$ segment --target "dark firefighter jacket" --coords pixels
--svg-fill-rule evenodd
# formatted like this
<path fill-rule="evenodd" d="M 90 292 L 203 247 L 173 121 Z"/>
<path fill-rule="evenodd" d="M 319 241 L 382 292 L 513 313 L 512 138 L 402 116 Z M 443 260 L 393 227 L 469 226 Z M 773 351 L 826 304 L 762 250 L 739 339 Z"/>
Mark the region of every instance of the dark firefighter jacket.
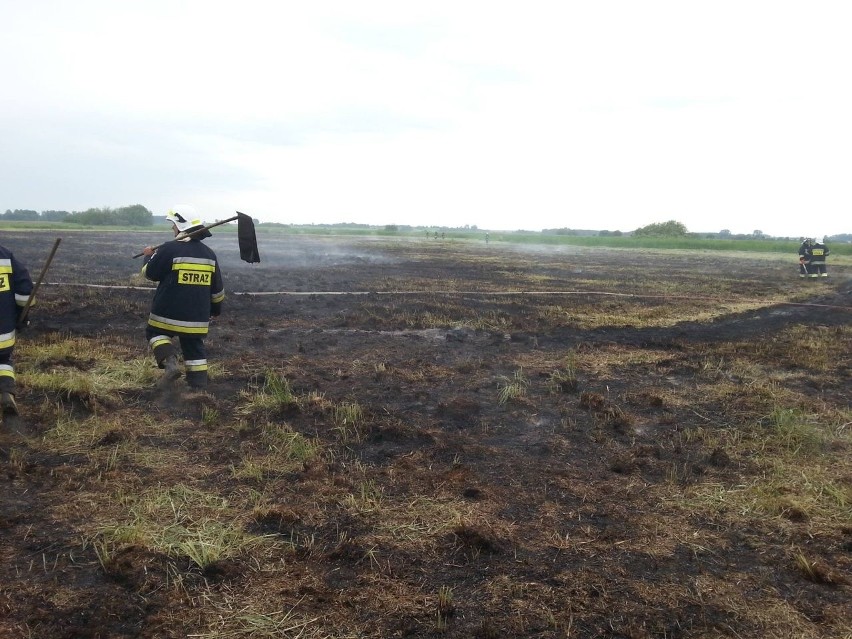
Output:
<path fill-rule="evenodd" d="M 820 242 L 814 242 L 810 249 L 810 263 L 816 265 L 825 264 L 826 260 L 825 259 L 830 253 L 829 248 L 824 244 Z"/>
<path fill-rule="evenodd" d="M 10 251 L 4 247 L 0 246 L 0 350 L 13 347 L 15 343 L 15 330 L 18 318 L 26 305 L 33 288 L 33 286 L 29 273 L 22 263 L 18 261 Z"/>
<path fill-rule="evenodd" d="M 198 239 L 171 241 L 160 247 L 150 258 L 146 258 L 142 271 L 148 279 L 159 282 L 153 300 L 148 324 L 167 333 L 188 335 L 201 337 L 207 334 L 210 316 L 218 316 L 225 295 L 222 276 L 215 253 Z"/>

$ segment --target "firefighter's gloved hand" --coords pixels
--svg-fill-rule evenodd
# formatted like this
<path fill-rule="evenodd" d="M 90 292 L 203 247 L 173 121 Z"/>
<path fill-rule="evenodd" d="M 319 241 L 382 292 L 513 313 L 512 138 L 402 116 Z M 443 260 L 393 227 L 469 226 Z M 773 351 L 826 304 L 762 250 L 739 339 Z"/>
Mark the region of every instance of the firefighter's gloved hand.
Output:
<path fill-rule="evenodd" d="M 25 316 L 23 307 L 16 307 L 16 312 L 15 321 L 16 325 L 15 327 L 17 331 L 21 331 L 30 325 L 30 315 L 27 313 Z M 21 321 L 24 316 L 23 322 Z"/>

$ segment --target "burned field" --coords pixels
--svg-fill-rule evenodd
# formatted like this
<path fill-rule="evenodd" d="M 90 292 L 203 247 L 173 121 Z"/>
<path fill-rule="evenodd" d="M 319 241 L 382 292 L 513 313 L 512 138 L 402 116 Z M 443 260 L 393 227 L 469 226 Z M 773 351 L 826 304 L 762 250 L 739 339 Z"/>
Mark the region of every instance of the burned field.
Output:
<path fill-rule="evenodd" d="M 233 237 L 220 233 L 209 241 L 222 262 L 228 297 L 207 341 L 212 370 L 208 393 L 191 393 L 182 382 L 162 390 L 143 335 L 151 293 L 130 256 L 163 236 L 68 233 L 16 350 L 21 415 L 0 433 L 0 636 L 66 638 L 274 637 L 305 638 L 468 637 L 472 638 L 565 637 L 852 637 L 852 460 L 850 264 L 838 264 L 827 281 L 799 281 L 794 256 L 547 248 L 417 239 L 259 236 L 262 264 L 241 264 Z M 4 233 L 4 242 L 37 274 L 55 236 L 49 233 Z"/>

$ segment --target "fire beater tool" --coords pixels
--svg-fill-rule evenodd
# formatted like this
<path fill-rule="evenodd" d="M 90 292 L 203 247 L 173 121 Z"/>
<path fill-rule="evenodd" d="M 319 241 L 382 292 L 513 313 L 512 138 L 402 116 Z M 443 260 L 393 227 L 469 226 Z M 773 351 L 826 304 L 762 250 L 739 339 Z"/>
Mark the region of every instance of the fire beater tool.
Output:
<path fill-rule="evenodd" d="M 240 253 L 240 258 L 244 261 L 251 263 L 260 262 L 255 230 L 252 218 L 248 215 L 237 211 L 237 215 L 197 229 L 188 233 L 184 232 L 179 233 L 174 239 L 178 240 L 202 235 L 210 229 L 236 220 L 238 224 L 237 234 Z M 133 256 L 133 260 L 145 254 L 144 253 L 139 253 Z M 152 248 L 156 250 L 166 244 L 164 243 Z"/>
<path fill-rule="evenodd" d="M 17 328 L 20 329 L 26 325 L 26 320 L 30 309 L 34 301 L 37 292 L 40 287 L 42 282 L 60 244 L 62 238 L 56 238 L 51 251 L 43 268 L 35 284 L 23 310 L 17 321 Z"/>

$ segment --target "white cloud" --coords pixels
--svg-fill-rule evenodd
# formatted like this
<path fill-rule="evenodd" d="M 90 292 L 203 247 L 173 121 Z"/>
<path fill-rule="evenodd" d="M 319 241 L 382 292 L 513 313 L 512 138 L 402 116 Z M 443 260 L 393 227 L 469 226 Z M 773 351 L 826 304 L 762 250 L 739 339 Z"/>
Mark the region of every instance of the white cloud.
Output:
<path fill-rule="evenodd" d="M 135 6 L 103 1 L 10 3 L 5 0 L 6 36 L 1 41 L 0 133 L 4 140 L 2 208 L 70 209 L 141 202 L 159 211 L 174 201 L 192 201 L 215 218 L 250 207 L 262 220 L 477 225 L 486 228 L 601 228 L 628 230 L 653 222 L 677 218 L 693 230 L 730 230 L 788 235 L 848 232 L 852 89 L 843 80 L 851 54 L 843 3 L 622 1 L 505 3 L 465 2 L 248 2 L 152 1 Z"/>

